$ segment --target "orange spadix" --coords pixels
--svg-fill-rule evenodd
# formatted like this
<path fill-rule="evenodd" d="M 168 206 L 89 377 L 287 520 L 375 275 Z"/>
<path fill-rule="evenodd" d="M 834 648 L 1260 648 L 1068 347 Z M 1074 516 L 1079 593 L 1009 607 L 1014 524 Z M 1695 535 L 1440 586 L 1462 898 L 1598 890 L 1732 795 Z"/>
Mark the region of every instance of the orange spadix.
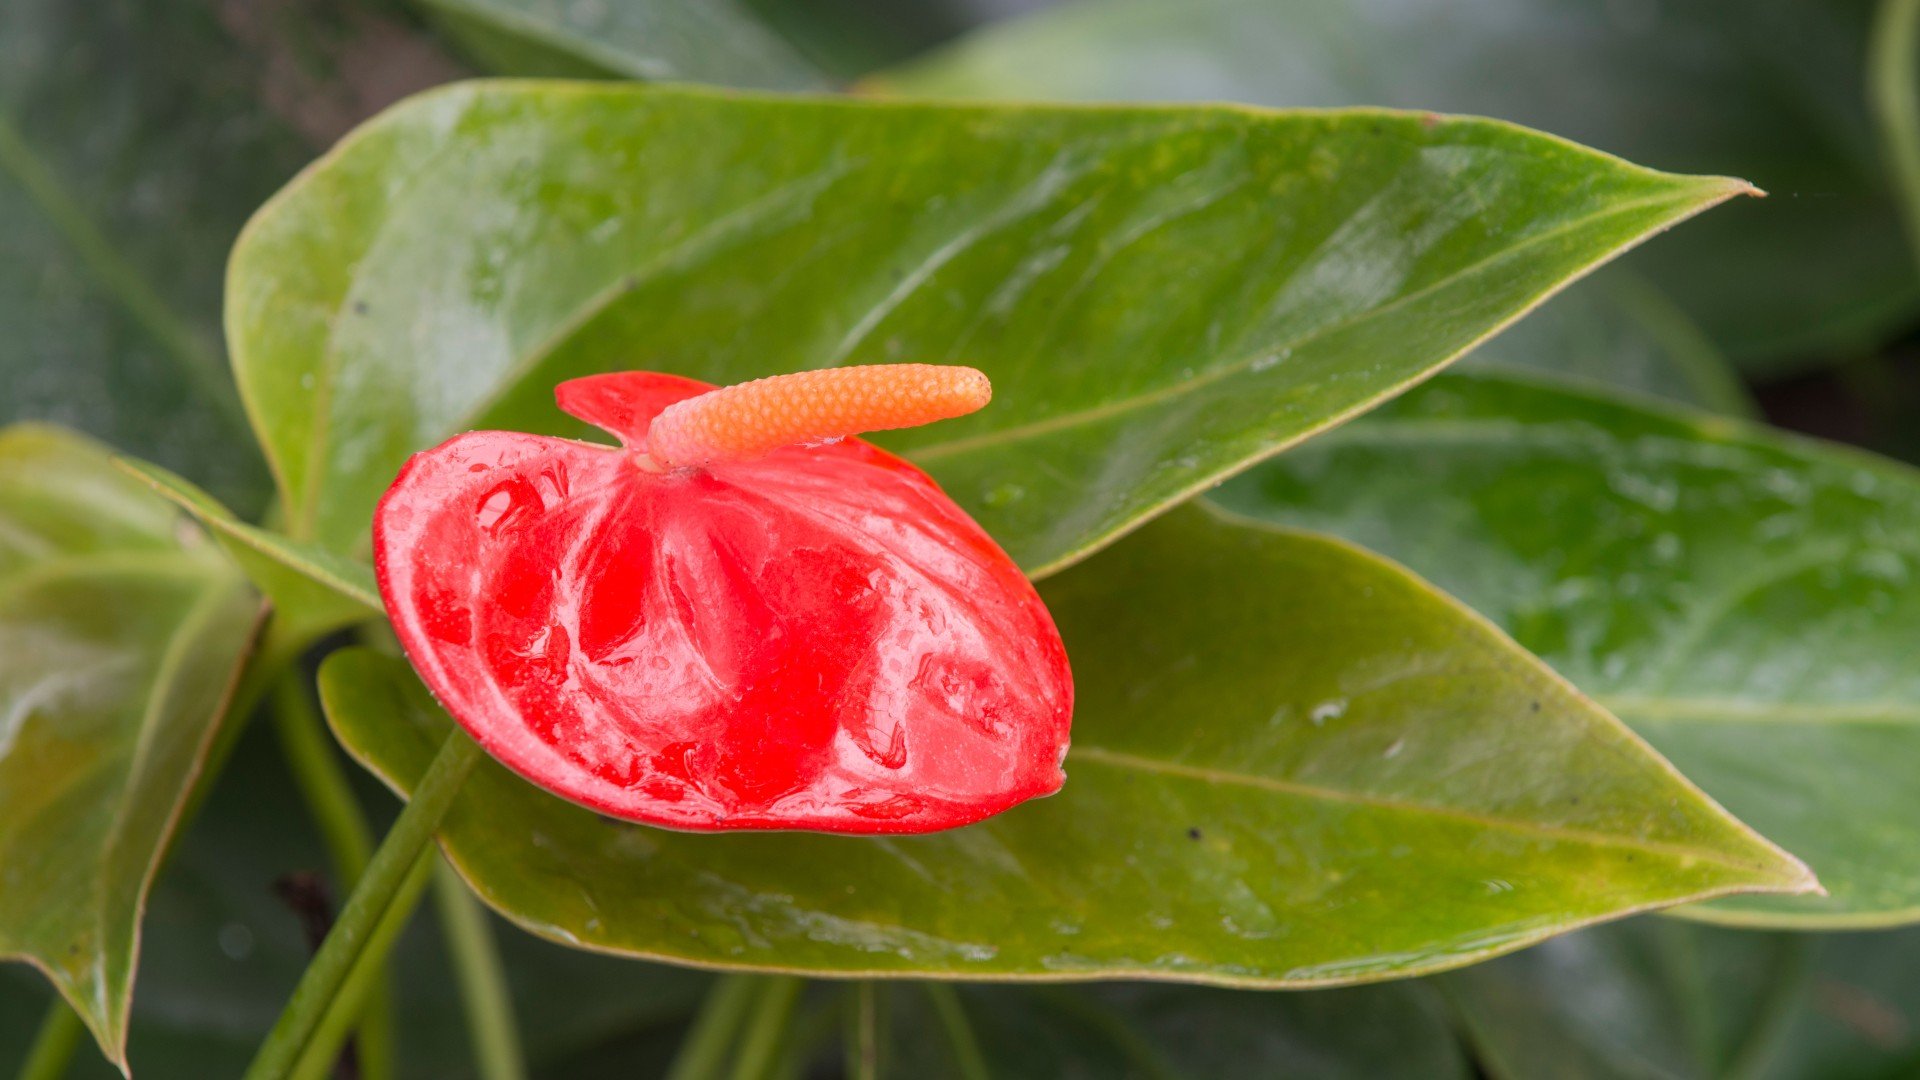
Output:
<path fill-rule="evenodd" d="M 659 465 L 668 469 L 750 460 L 784 446 L 813 444 L 874 431 L 911 427 L 972 413 L 989 403 L 992 391 L 986 375 L 971 367 L 923 364 L 888 364 L 817 370 L 770 377 L 716 389 L 667 407 L 647 430 L 648 455 Z"/>

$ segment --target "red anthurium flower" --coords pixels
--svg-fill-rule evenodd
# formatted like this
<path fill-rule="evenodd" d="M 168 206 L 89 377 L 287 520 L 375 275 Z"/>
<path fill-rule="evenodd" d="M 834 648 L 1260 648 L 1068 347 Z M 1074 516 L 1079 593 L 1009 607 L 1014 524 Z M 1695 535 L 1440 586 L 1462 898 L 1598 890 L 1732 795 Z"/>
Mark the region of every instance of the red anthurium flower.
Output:
<path fill-rule="evenodd" d="M 506 431 L 465 433 L 411 459 L 378 506 L 373 533 L 380 588 L 403 647 L 439 700 L 491 755 L 541 787 L 614 816 L 681 829 L 805 829 L 857 833 L 917 833 L 970 823 L 1061 787 L 1073 693 L 1066 655 L 1050 616 L 1017 566 L 922 471 L 850 434 L 970 413 L 991 396 L 985 377 L 969 368 L 887 365 L 798 373 L 721 389 L 675 376 L 632 371 L 568 381 L 556 391 L 561 409 L 618 435 L 622 448 Z"/>

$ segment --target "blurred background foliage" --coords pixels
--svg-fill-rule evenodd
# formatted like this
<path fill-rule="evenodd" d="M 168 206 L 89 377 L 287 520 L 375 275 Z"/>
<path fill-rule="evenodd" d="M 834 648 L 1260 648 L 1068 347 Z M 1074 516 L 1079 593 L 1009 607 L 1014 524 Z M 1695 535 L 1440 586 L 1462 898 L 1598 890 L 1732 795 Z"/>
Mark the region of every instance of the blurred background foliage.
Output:
<path fill-rule="evenodd" d="M 1859 0 L 1297 0 L 1079 0 L 679 0 L 5 0 L 0 18 L 0 421 L 41 418 L 72 426 L 189 476 L 250 517 L 264 509 L 271 489 L 225 369 L 219 311 L 225 255 L 251 211 L 354 124 L 410 92 L 476 73 L 628 78 L 947 97 L 1230 100 L 1285 106 L 1376 104 L 1484 114 L 1531 125 L 1662 169 L 1742 175 L 1771 196 L 1726 208 L 1569 291 L 1467 361 L 1551 369 L 1920 460 L 1920 279 L 1865 83 L 1873 5 Z M 1358 990 L 1266 995 L 1172 987 L 810 990 L 801 1028 L 826 1042 L 840 1022 L 885 1009 L 891 1036 L 875 1053 L 933 1077 L 961 1062 L 996 1076 L 1233 1075 L 1584 1077 L 1899 1077 L 1920 1074 L 1920 931 L 1788 936 L 1645 918 L 1577 934 L 1454 975 Z M 147 1076 L 232 1075 L 244 1065 L 308 953 L 301 920 L 274 884 L 326 861 L 264 731 L 253 731 L 160 881 L 149 912 L 131 1052 Z M 640 1075 L 667 1060 L 708 979 L 703 975 L 570 952 L 500 927 L 530 1061 L 539 1076 Z M 421 917 L 396 955 L 403 1076 L 465 1076 L 464 1032 L 437 930 Z M 18 1063 L 48 995 L 33 971 L 0 967 L 0 1071 Z M 954 1008 L 971 1017 L 976 1046 L 951 1046 Z M 364 802 L 391 811 L 394 800 L 360 776 Z M 73 1076 L 114 1075 L 85 1052 Z"/>

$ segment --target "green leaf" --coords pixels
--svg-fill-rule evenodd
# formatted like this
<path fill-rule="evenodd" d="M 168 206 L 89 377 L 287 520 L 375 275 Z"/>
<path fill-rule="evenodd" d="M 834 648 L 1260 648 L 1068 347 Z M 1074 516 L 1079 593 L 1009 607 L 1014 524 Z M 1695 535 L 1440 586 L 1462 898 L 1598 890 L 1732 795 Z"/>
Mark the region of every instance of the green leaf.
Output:
<path fill-rule="evenodd" d="M 1857 1075 L 1829 1068 L 1780 1075 L 1761 1068 L 1778 1048 L 1778 1035 L 1805 1001 L 1811 940 L 1803 936 L 1726 930 L 1665 920 L 1637 919 L 1560 938 L 1499 961 L 1442 977 L 1439 981 L 1458 1011 L 1477 1056 L 1496 1080 L 1520 1080 L 1548 1076 L 1569 1080 L 1623 1080 L 1630 1077 L 1711 1080 L 1728 1077 Z"/>
<path fill-rule="evenodd" d="M 22 425 L 0 431 L 0 956 L 23 959 L 42 969 L 85 1020 L 108 1058 L 121 1063 L 142 911 L 156 868 L 211 741 L 253 635 L 259 603 L 214 544 L 166 504 L 114 469 L 105 449 L 57 429 Z"/>
<path fill-rule="evenodd" d="M 294 641 L 310 641 L 327 632 L 372 617 L 384 617 L 384 610 L 372 569 L 364 563 L 241 521 L 206 493 L 180 477 L 149 463 L 120 458 L 115 464 L 192 516 L 215 535 L 260 591 L 270 599 L 277 613 L 295 626 L 288 632 Z"/>
<path fill-rule="evenodd" d="M 579 434 L 552 406 L 551 386 L 567 377 L 622 367 L 669 370 L 726 383 L 799 368 L 902 359 L 973 362 L 996 381 L 997 403 L 977 415 L 886 439 L 924 464 L 1026 568 L 1043 574 L 1077 559 L 1207 484 L 1396 393 L 1513 319 L 1572 277 L 1653 232 L 1745 189 L 1738 181 L 1659 174 L 1504 124 L 1382 112 L 1284 113 L 1225 108 L 970 107 L 746 96 L 677 88 L 509 83 L 465 85 L 412 100 L 360 131 L 257 215 L 234 255 L 228 315 L 241 388 L 281 483 L 292 535 L 344 552 L 364 550 L 372 505 L 408 454 L 471 426 Z"/>
<path fill-rule="evenodd" d="M 1502 117 L 1668 169 L 1732 171 L 1777 194 L 1775 199 L 1731 211 L 1629 262 L 1675 298 L 1731 355 L 1754 366 L 1868 347 L 1912 320 L 1920 296 L 1860 86 L 1871 4 L 1756 0 L 1621 5 L 1613 0 L 1477 0 L 1410 7 L 1398 0 L 1102 0 L 1068 5 L 983 30 L 945 51 L 876 82 L 876 89 L 939 97 L 1101 100 L 1232 100 L 1274 106 L 1390 105 Z"/>
<path fill-rule="evenodd" d="M 485 68 L 498 74 L 701 82 L 762 89 L 797 90 L 825 88 L 827 79 L 778 35 L 733 0 L 639 0 L 632 2 L 582 4 L 568 0 L 416 0 L 417 4 Z"/>
<path fill-rule="evenodd" d="M 1920 626 L 1920 478 L 1906 466 L 1725 419 L 1638 406 L 1517 380 L 1449 375 L 1367 419 L 1283 457 L 1215 496 L 1225 506 L 1267 519 L 1333 532 L 1404 562 L 1488 616 L 1631 725 L 1727 808 L 1808 861 L 1831 895 L 1728 899 L 1687 913 L 1703 919 L 1794 926 L 1869 926 L 1920 919 L 1920 666 L 1914 661 Z"/>
<path fill-rule="evenodd" d="M 1322 1080 L 1462 1080 L 1472 1074 L 1435 991 L 1420 982 L 1283 994 L 1149 984 L 1106 984 L 1090 987 L 958 987 L 953 1002 L 994 1079 L 1075 1077 L 1186 1078 L 1214 1080 L 1309 1076 Z M 921 984 L 899 983 L 876 988 L 881 1077 L 949 1078 L 958 1076 L 948 1026 Z"/>
<path fill-rule="evenodd" d="M 0 38 L 7 58 L 0 74 L 0 235 L 7 237 L 0 265 L 0 320 L 9 338 L 0 353 L 0 422 L 27 419 L 63 422 L 194 477 L 250 513 L 264 503 L 269 479 L 251 443 L 219 345 L 218 315 L 224 259 L 247 213 L 298 168 L 309 152 L 244 89 L 259 81 L 255 62 L 223 31 L 209 0 L 146 4 L 68 3 L 64 0 L 12 0 L 0 5 Z"/>
<path fill-rule="evenodd" d="M 1732 366 L 1696 325 L 1662 294 L 1624 268 L 1610 267 L 1551 301 L 1464 358 L 1459 370 L 1474 371 L 1520 368 L 1579 383 L 1650 395 L 1728 415 L 1755 416 L 1759 411 Z"/>
<path fill-rule="evenodd" d="M 1713 806 L 1627 731 L 1478 619 L 1398 568 L 1329 538 L 1223 523 L 1197 511 L 1179 512 L 1043 589 L 1075 663 L 1079 699 L 1065 791 L 968 828 L 928 836 L 876 839 L 797 834 L 688 835 L 614 821 L 542 792 L 488 759 L 473 773 L 441 836 L 450 858 L 487 902 L 531 931 L 585 947 L 702 965 L 802 972 L 1021 979 L 1141 977 L 1255 986 L 1301 986 L 1369 980 L 1458 966 L 1597 919 L 1732 890 L 1812 888 L 1804 868 Z M 332 656 L 321 669 L 322 698 L 347 749 L 401 792 L 422 772 L 449 722 L 402 661 L 352 649 Z"/>
<path fill-rule="evenodd" d="M 256 724 L 243 737 L 204 807 L 170 855 L 152 893 L 142 931 L 142 959 L 127 1048 L 135 1076 L 164 1078 L 238 1077 L 266 1035 L 311 954 L 300 914 L 276 893 L 275 883 L 291 874 L 314 874 L 336 908 L 344 897 L 326 874 L 327 858 L 268 727 Z M 601 1076 L 607 1072 L 572 1072 L 559 1064 L 633 1032 L 668 1028 L 692 1011 L 706 980 L 697 973 L 579 952 L 501 925 L 498 935 L 531 1065 L 543 1076 Z M 424 904 L 397 947 L 393 965 L 400 1036 L 398 1075 L 411 1080 L 464 1080 L 474 1077 L 466 1021 L 433 904 Z M 0 1075 L 13 1076 L 9 1052 L 24 1045 L 45 1004 L 43 989 L 0 969 Z M 118 1075 L 98 1061 L 76 1061 L 70 1076 Z M 363 796 L 370 805 L 393 801 L 369 782 Z"/>

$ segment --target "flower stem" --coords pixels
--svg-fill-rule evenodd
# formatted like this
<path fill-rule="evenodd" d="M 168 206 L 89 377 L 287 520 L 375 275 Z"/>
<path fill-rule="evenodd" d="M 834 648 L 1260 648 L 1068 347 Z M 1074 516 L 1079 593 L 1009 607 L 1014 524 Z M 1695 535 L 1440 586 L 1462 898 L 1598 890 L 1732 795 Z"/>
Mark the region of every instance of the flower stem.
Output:
<path fill-rule="evenodd" d="M 57 1080 L 64 1075 L 80 1041 L 83 1029 L 79 1016 L 57 993 L 51 1001 L 34 1041 L 18 1074 L 18 1080 Z"/>
<path fill-rule="evenodd" d="M 1883 0 L 1872 31 L 1868 67 L 1868 92 L 1900 198 L 1900 207 L 1915 257 L 1920 259 L 1920 84 L 1916 78 L 1916 53 L 1920 53 L 1920 0 Z"/>
<path fill-rule="evenodd" d="M 755 976 L 732 974 L 718 977 L 705 999 L 693 1026 L 684 1041 L 667 1074 L 666 1080 L 710 1080 L 718 1075 L 737 1032 L 756 996 L 759 979 Z"/>
<path fill-rule="evenodd" d="M 372 932 L 358 961 L 354 964 L 294 1067 L 291 1080 L 325 1080 L 333 1075 L 342 1049 L 356 1022 L 366 1017 L 373 992 L 386 989 L 386 959 L 418 906 L 439 855 L 431 848 L 422 852 Z"/>
<path fill-rule="evenodd" d="M 480 756 L 481 750 L 463 731 L 451 731 L 412 793 L 411 799 L 375 853 L 365 872 L 246 1074 L 244 1080 L 284 1080 L 295 1066 L 376 930 Z"/>
<path fill-rule="evenodd" d="M 322 839 L 342 893 L 350 893 L 366 870 L 372 851 L 371 832 L 309 694 L 298 679 L 289 674 L 274 685 L 272 704 L 273 718 L 283 755 Z M 360 977 L 366 984 L 356 1043 L 358 1065 L 363 1080 L 390 1080 L 394 1076 L 393 1023 L 387 978 L 378 964 Z"/>
<path fill-rule="evenodd" d="M 525 1080 L 526 1070 L 504 969 L 485 912 L 453 869 L 443 860 L 436 860 L 434 886 L 435 898 L 459 986 L 478 1072 L 482 1080 Z"/>
<path fill-rule="evenodd" d="M 794 976 L 769 976 L 760 979 L 759 993 L 740 1041 L 739 1053 L 730 1075 L 733 1080 L 764 1080 L 771 1075 L 805 981 Z"/>

